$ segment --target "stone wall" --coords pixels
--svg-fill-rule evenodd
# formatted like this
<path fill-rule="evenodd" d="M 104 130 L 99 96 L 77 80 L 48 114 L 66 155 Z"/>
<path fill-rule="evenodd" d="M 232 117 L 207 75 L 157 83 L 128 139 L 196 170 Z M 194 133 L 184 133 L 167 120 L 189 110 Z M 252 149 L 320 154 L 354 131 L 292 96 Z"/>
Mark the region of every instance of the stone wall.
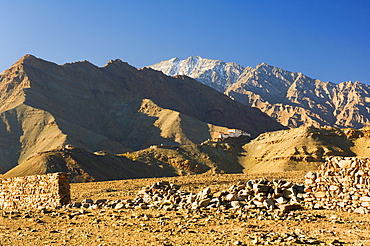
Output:
<path fill-rule="evenodd" d="M 305 177 L 305 199 L 307 207 L 331 209 L 338 209 L 344 211 L 360 213 L 370 213 L 370 158 L 342 157 L 330 157 L 326 159 L 326 163 L 321 166 L 316 173 L 309 172 Z"/>
<path fill-rule="evenodd" d="M 21 177 L 17 177 L 6 179 L 0 179 L 0 209 L 22 209 L 43 208 L 47 208 L 59 206 L 67 204 L 70 202 L 70 193 L 69 176 L 65 173 L 52 173 L 50 174 Z"/>

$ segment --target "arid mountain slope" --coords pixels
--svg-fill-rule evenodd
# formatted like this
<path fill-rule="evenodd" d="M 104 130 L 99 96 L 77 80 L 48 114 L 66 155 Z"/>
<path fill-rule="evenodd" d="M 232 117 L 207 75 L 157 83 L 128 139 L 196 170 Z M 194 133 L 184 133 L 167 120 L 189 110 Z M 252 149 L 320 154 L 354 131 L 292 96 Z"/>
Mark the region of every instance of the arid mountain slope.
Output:
<path fill-rule="evenodd" d="M 310 170 L 315 170 L 317 166 L 324 162 L 326 157 L 333 156 L 355 156 L 362 157 L 369 156 L 370 152 L 370 128 L 366 128 L 358 130 L 354 129 L 325 128 L 305 127 L 301 127 L 275 132 L 262 134 L 251 142 L 243 146 L 245 153 L 239 161 L 245 168 L 245 172 L 285 171 Z"/>
<path fill-rule="evenodd" d="M 206 173 L 210 174 L 223 173 L 258 173 L 296 171 L 306 172 L 315 170 L 324 162 L 326 157 L 333 156 L 351 156 L 366 157 L 370 155 L 370 128 L 365 128 L 360 130 L 331 128 L 302 127 L 262 134 L 249 142 L 248 138 L 227 139 L 220 141 L 206 141 L 201 144 L 191 144 L 171 146 L 154 146 L 142 150 L 115 155 L 100 151 L 92 153 L 76 147 L 66 148 L 61 148 L 36 154 L 4 174 L 4 178 L 60 171 L 71 173 L 71 182 L 97 181 L 102 180 L 144 177 L 181 176 L 185 175 Z"/>
<path fill-rule="evenodd" d="M 242 74 L 237 82 L 228 88 L 225 93 L 239 102 L 259 108 L 264 112 L 276 119 L 284 125 L 291 127 L 297 127 L 302 125 L 346 127 L 362 128 L 370 125 L 370 86 L 356 82 L 344 82 L 339 84 L 335 84 L 330 82 L 325 83 L 321 81 L 312 79 L 300 73 L 289 72 L 275 67 L 264 64 L 260 64 L 255 69 L 251 69 Z"/>
<path fill-rule="evenodd" d="M 285 128 L 260 111 L 241 104 L 186 76 L 169 77 L 160 72 L 150 69 L 139 70 L 119 60 L 112 61 L 100 68 L 86 61 L 59 65 L 39 59 L 30 54 L 22 58 L 9 69 L 0 74 L 0 174 L 38 154 L 59 148 L 67 144 L 81 148 L 91 152 L 103 150 L 112 153 L 121 153 L 131 150 L 138 150 L 154 144 L 181 144 L 198 143 L 210 138 L 213 131 L 225 127 L 241 129 L 256 136 L 260 133 Z"/>
<path fill-rule="evenodd" d="M 127 156 L 132 159 L 145 163 L 153 165 L 166 166 L 171 166 L 177 170 L 178 175 L 206 173 L 243 173 L 243 168 L 239 161 L 238 157 L 239 153 L 243 151 L 242 147 L 243 143 L 247 142 L 247 138 L 242 141 L 223 142 L 217 142 L 207 141 L 201 144 L 194 144 L 178 146 L 168 146 L 153 148 L 149 148 L 131 153 Z"/>
<path fill-rule="evenodd" d="M 352 156 L 365 157 L 370 155 L 370 128 L 366 128 L 358 130 L 352 129 L 301 127 L 287 130 L 265 133 L 250 141 L 239 139 L 227 139 L 220 142 L 207 141 L 200 145 L 169 146 L 160 148 L 150 148 L 131 153 L 128 157 L 145 163 L 166 166 L 171 165 L 178 170 L 178 174 L 197 173 L 201 173 L 205 172 L 212 173 L 230 173 L 239 172 L 250 173 L 273 172 L 298 171 L 313 171 L 324 162 L 326 157 L 333 156 Z"/>
<path fill-rule="evenodd" d="M 324 126 L 345 127 L 362 128 L 370 125 L 370 86 L 357 82 L 345 82 L 338 84 L 312 79 L 300 73 L 288 71 L 262 63 L 255 68 L 248 67 L 244 68 L 236 63 L 227 63 L 217 60 L 205 59 L 198 56 L 194 56 L 183 60 L 175 58 L 155 64 L 150 67 L 170 75 L 183 74 L 194 78 L 202 83 L 212 87 L 219 91 L 244 104 L 258 108 L 284 125 L 289 127 L 308 126 Z"/>
<path fill-rule="evenodd" d="M 70 178 L 71 182 L 84 182 L 108 180 L 127 179 L 131 178 L 148 177 L 177 176 L 176 169 L 170 165 L 166 165 L 165 167 L 161 167 L 144 163 L 132 161 L 124 156 L 120 156 L 109 154 L 91 153 L 79 148 L 73 147 L 69 149 L 63 148 L 45 152 L 41 152 L 29 158 L 7 172 L 3 176 L 3 178 L 7 178 L 19 176 L 25 176 L 57 172 L 65 172 L 70 173 Z"/>

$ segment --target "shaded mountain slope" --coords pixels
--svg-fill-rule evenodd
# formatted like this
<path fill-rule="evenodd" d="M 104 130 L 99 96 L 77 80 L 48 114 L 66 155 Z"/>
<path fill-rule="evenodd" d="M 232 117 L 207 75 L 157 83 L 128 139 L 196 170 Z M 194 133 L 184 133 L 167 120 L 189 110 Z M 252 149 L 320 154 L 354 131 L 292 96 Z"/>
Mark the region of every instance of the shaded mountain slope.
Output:
<path fill-rule="evenodd" d="M 3 178 L 8 178 L 18 176 L 24 176 L 57 172 L 65 172 L 70 173 L 71 182 L 80 182 L 97 181 L 117 179 L 125 179 L 143 177 L 151 177 L 172 176 L 176 175 L 176 170 L 170 166 L 163 168 L 139 162 L 132 161 L 123 156 L 118 156 L 107 154 L 102 155 L 90 153 L 82 149 L 74 147 L 70 149 L 63 148 L 45 152 L 41 152 L 29 158 L 3 175 Z"/>
<path fill-rule="evenodd" d="M 90 152 L 102 150 L 112 153 L 121 153 L 131 150 L 138 150 L 154 144 L 181 144 L 198 143 L 210 138 L 213 131 L 226 127 L 242 129 L 256 136 L 262 132 L 282 129 L 282 126 L 257 109 L 242 105 L 198 82 L 185 76 L 174 78 L 166 76 L 160 72 L 149 69 L 139 70 L 119 60 L 112 61 L 100 68 L 86 61 L 59 65 L 28 55 L 21 59 L 9 69 L 0 74 L 0 172 L 4 172 L 40 152 L 45 152 L 56 149 L 68 144 L 84 149 Z"/>
<path fill-rule="evenodd" d="M 20 163 L 35 153 L 49 149 L 53 149 L 64 144 L 67 136 L 61 131 L 54 118 L 51 114 L 43 110 L 33 108 L 22 103 L 21 105 L 0 114 L 1 119 L 0 124 L 0 172 L 4 172 L 15 166 L 18 162 Z"/>

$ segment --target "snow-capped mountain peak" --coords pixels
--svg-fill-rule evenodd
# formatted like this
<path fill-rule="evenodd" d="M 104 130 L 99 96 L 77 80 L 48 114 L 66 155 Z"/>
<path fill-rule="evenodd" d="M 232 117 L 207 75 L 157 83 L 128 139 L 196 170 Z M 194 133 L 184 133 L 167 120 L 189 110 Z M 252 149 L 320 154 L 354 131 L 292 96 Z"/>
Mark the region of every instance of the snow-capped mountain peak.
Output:
<path fill-rule="evenodd" d="M 264 63 L 258 64 L 255 68 L 249 67 L 244 67 L 232 62 L 226 63 L 222 61 L 203 58 L 199 56 L 192 56 L 182 60 L 175 58 L 155 64 L 150 67 L 171 76 L 178 75 L 186 75 L 227 95 L 235 100 L 247 105 L 257 107 L 284 125 L 292 127 L 303 125 L 347 127 L 361 127 L 370 126 L 370 86 L 357 82 L 345 82 L 338 84 L 329 82 L 325 83 L 319 80 L 310 78 L 299 72 L 292 72 Z"/>
<path fill-rule="evenodd" d="M 240 74 L 243 72 L 244 68 L 237 64 L 232 62 L 226 63 L 220 60 L 215 60 L 203 58 L 199 56 L 191 56 L 183 60 L 179 60 L 178 58 L 173 58 L 169 60 L 160 62 L 156 64 L 149 66 L 153 69 L 161 71 L 167 75 L 171 76 L 178 75 L 186 75 L 190 77 L 194 78 L 203 83 L 223 93 L 227 87 L 235 83 Z"/>

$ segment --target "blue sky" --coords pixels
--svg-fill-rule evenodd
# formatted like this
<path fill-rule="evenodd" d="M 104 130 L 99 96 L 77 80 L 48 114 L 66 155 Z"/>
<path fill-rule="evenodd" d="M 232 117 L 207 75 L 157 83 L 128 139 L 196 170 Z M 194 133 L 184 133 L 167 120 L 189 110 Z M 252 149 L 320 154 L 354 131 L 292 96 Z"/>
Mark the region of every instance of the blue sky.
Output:
<path fill-rule="evenodd" d="M 180 1 L 173 0 L 141 1 L 110 0 L 100 1 L 43 1 L 39 0 L 27 1 L 12 1 L 0 0 L 0 71 L 5 70 L 25 54 L 32 54 L 43 59 L 61 64 L 81 60 L 88 60 L 98 66 L 102 66 L 112 59 L 118 58 L 138 68 L 176 57 L 183 59 L 192 55 L 199 55 L 205 58 L 218 59 L 228 62 L 235 62 L 243 66 L 255 66 L 259 63 L 264 62 L 291 71 L 301 72 L 313 78 L 337 83 L 350 80 L 370 84 L 370 1 L 356 0 L 347 1 L 335 0 L 291 0 L 250 1 L 246 0 Z"/>

